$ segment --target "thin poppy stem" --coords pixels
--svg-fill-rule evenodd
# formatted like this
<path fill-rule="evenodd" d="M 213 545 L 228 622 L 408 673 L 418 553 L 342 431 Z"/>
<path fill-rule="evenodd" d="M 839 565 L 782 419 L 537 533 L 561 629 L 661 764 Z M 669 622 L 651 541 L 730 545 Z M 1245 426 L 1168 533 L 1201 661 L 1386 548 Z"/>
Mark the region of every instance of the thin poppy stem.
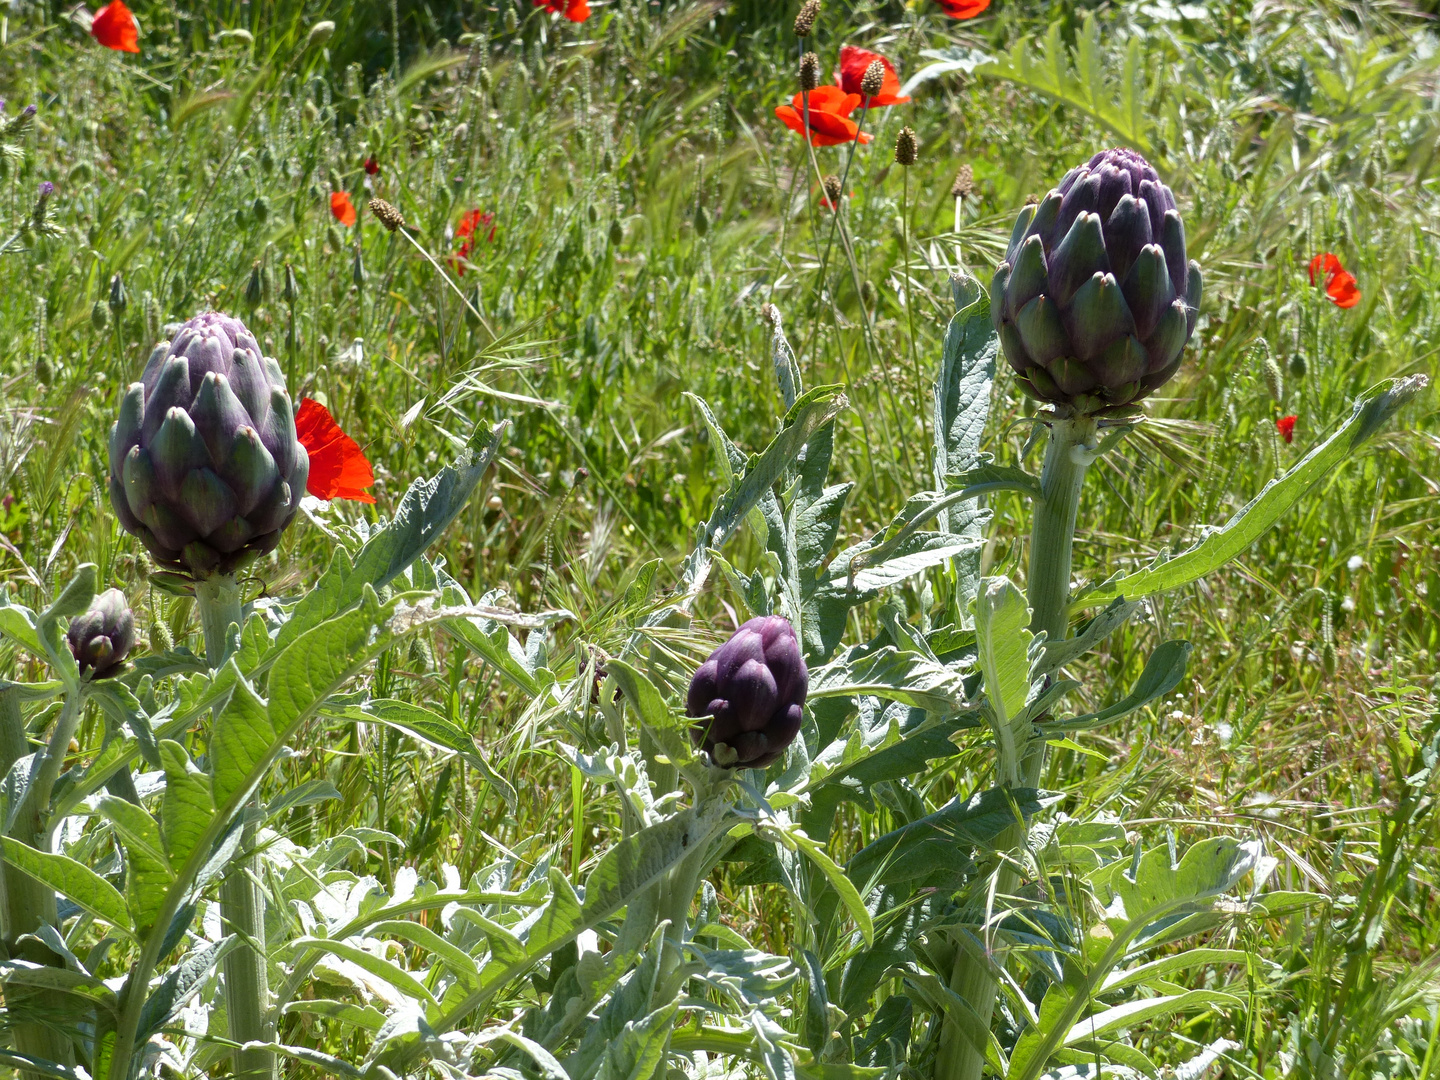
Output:
<path fill-rule="evenodd" d="M 841 181 L 841 197 L 843 198 L 849 171 L 864 130 L 864 124 L 868 114 L 868 103 L 870 99 L 866 97 L 862 106 L 862 113 L 855 137 L 851 142 Z M 829 255 L 834 238 L 837 222 L 832 220 L 832 227 L 821 259 L 818 276 L 816 280 L 816 296 L 824 287 Z M 819 175 L 818 164 L 816 168 L 817 179 L 823 191 L 823 178 Z M 818 326 L 818 320 L 811 325 L 811 339 Z M 839 210 L 838 205 L 834 208 L 834 213 L 838 217 Z M 810 343 L 807 337 L 806 348 Z"/>
<path fill-rule="evenodd" d="M 908 182 L 909 170 L 908 166 L 902 168 L 902 250 L 905 278 L 905 303 L 909 336 L 909 346 L 911 365 L 916 379 L 917 393 L 923 386 L 923 380 L 919 367 L 915 338 L 913 311 L 913 282 L 911 278 L 909 262 L 910 240 L 910 226 L 908 206 Z"/>

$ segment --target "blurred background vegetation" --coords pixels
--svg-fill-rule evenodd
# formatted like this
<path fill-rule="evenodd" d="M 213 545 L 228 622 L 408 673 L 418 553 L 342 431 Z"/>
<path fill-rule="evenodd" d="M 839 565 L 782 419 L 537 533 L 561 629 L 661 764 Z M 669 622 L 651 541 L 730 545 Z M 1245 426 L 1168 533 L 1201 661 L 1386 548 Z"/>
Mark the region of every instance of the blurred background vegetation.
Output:
<path fill-rule="evenodd" d="M 772 114 L 796 89 L 792 4 L 769 0 L 600 0 L 578 26 L 516 1 L 255 0 L 190 4 L 137 1 L 142 53 L 128 58 L 96 47 L 71 5 L 9 2 L 0 62 L 7 117 L 34 101 L 37 123 L 0 158 L 3 235 L 27 221 L 43 180 L 62 236 L 15 241 L 0 263 L 0 581 L 29 605 L 85 560 L 132 597 L 155 644 L 196 632 L 188 603 L 148 588 L 144 551 L 114 523 L 105 494 L 106 440 L 117 397 L 169 324 L 214 306 L 243 316 L 300 392 L 323 400 L 376 464 L 378 505 L 332 504 L 294 527 L 251 591 L 295 592 L 325 565 L 327 517 L 383 519 L 413 477 L 431 472 L 477 418 L 515 421 L 501 462 L 442 550 L 473 595 L 501 589 L 522 607 L 561 606 L 578 613 L 555 650 L 621 639 L 630 624 L 625 589 L 646 562 L 673 569 L 719 490 L 702 424 L 683 393 L 700 394 L 746 450 L 764 446 L 779 410 L 761 305 L 777 305 L 808 385 L 842 381 L 853 404 L 837 431 L 838 470 L 859 482 L 840 542 L 869 533 L 931 479 L 926 428 L 949 302 L 948 273 L 965 266 L 987 284 L 1017 208 L 1096 150 L 1121 143 L 1144 149 L 1176 192 L 1207 291 L 1186 367 L 1149 405 L 1151 420 L 1105 460 L 1082 505 L 1076 572 L 1092 583 L 1219 524 L 1345 416 L 1354 395 L 1383 377 L 1440 368 L 1440 108 L 1433 1 L 997 2 L 978 20 L 951 22 L 934 3 L 828 0 L 812 45 L 828 73 L 844 42 L 882 50 L 906 79 L 932 63 L 947 69 L 866 122 L 876 141 L 854 155 L 837 237 L 803 146 Z M 1171 700 L 1056 756 L 1045 786 L 1070 791 L 1069 814 L 1117 813 L 1144 837 L 1261 834 L 1290 886 L 1323 892 L 1331 903 L 1243 944 L 1280 967 L 1258 974 L 1251 1016 L 1199 1016 L 1185 1038 L 1235 1037 L 1256 1073 L 1425 1075 L 1433 1068 L 1437 997 L 1434 823 L 1396 807 L 1410 731 L 1432 714 L 1440 632 L 1439 433 L 1432 396 L 1222 576 L 1152 610 L 1097 657 L 1097 686 L 1126 684 L 1154 642 L 1187 636 L 1197 643 L 1188 684 Z M 296 836 L 367 823 L 409 838 L 409 850 L 373 849 L 371 871 L 452 861 L 467 875 L 495 844 L 549 843 L 569 804 L 568 768 L 546 752 L 544 728 L 483 669 L 419 646 L 383 672 L 392 693 L 447 701 L 524 795 L 512 813 L 477 774 L 453 773 L 396 736 L 319 735 L 283 768 L 334 780 L 346 799 L 296 811 Z M 785 953 L 784 909 L 763 886 L 723 885 L 727 914 Z M 1010 462 L 1026 454 L 1032 409 L 1003 377 L 990 452 Z M 371 193 L 397 204 L 422 245 L 485 317 L 473 317 L 429 262 L 362 210 Z M 1362 302 L 1342 311 L 1309 285 L 1306 265 L 1331 250 L 1358 279 Z M 988 565 L 1019 578 L 1024 564 L 1010 496 L 999 496 Z M 690 643 L 697 657 L 732 626 L 736 608 L 721 588 L 706 603 L 709 637 Z M 918 131 L 921 160 L 903 177 L 890 151 L 902 123 Z M 490 215 L 461 263 L 454 228 L 471 209 Z M 331 218 L 330 193 L 348 190 L 362 213 L 354 229 Z M 889 826 L 883 810 L 855 816 L 855 847 Z M 1387 894 L 1379 926 L 1355 922 L 1375 889 Z M 814 151 L 822 174 L 845 171 L 843 147 Z M 975 179 L 957 217 L 951 182 L 963 164 Z M 605 802 L 578 847 L 602 844 Z M 1282 415 L 1297 416 L 1293 444 L 1275 430 Z M 0 645 L 0 672 L 22 662 Z"/>

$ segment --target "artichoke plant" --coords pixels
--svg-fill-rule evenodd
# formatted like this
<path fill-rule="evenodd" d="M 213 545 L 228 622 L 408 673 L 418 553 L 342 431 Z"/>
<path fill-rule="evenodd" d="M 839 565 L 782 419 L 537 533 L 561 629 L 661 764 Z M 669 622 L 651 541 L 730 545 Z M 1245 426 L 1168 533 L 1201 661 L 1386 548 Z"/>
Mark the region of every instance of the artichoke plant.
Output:
<path fill-rule="evenodd" d="M 692 743 L 704 749 L 718 766 L 760 768 L 778 759 L 800 730 L 809 677 L 795 630 L 785 618 L 765 615 L 747 621 L 696 670 L 687 694 L 687 715 L 699 721 L 691 727 Z"/>
<path fill-rule="evenodd" d="M 1172 193 L 1139 153 L 1124 148 L 1103 151 L 1072 171 L 1038 204 L 1025 207 L 1016 222 L 1006 256 L 996 272 L 991 291 L 991 313 L 1007 359 L 1024 391 L 1073 415 L 1090 415 L 1134 403 L 1169 381 L 1180 365 L 1183 350 L 1194 329 L 1201 292 L 1199 265 L 1187 259 L 1184 227 Z"/>
<path fill-rule="evenodd" d="M 197 580 L 231 573 L 259 555 L 272 551 L 296 514 L 310 468 L 306 449 L 297 441 L 293 408 L 278 363 L 262 355 L 259 344 L 240 320 L 211 311 L 187 321 L 171 343 L 161 343 L 152 353 L 139 382 L 130 384 L 110 437 L 110 499 L 123 526 L 143 542 L 158 564 Z"/>
<path fill-rule="evenodd" d="M 123 592 L 113 588 L 95 597 L 87 610 L 71 620 L 67 632 L 67 640 L 82 675 L 91 671 L 93 680 L 105 679 L 117 673 L 136 642 L 134 617 Z"/>

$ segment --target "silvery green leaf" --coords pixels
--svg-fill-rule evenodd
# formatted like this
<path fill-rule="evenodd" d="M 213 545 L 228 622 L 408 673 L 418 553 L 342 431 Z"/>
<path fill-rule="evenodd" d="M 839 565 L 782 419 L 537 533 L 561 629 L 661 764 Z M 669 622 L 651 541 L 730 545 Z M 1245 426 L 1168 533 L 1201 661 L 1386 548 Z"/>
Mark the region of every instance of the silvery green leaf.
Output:
<path fill-rule="evenodd" d="M 47 885 L 82 909 L 125 934 L 133 936 L 132 918 L 124 899 L 112 884 L 81 863 L 62 855 L 43 853 L 9 837 L 0 837 L 0 844 L 6 861 L 30 876 Z"/>
<path fill-rule="evenodd" d="M 658 1008 L 641 1019 L 627 1023 L 616 1038 L 610 1041 L 595 1074 L 596 1080 L 650 1080 L 663 1059 L 680 1002 L 678 998 Z M 568 1078 L 562 1070 L 561 1077 Z"/>
<path fill-rule="evenodd" d="M 1018 785 L 1022 733 L 1016 731 L 1014 722 L 1024 709 L 1030 689 L 1030 645 L 1034 637 L 1028 629 L 1030 611 L 1023 593 L 1005 578 L 988 578 L 981 582 L 975 605 L 978 661 L 983 674 L 987 706 L 1000 754 L 1000 775 L 1008 784 Z"/>
<path fill-rule="evenodd" d="M 1259 494 L 1232 516 L 1228 522 L 1185 551 L 1142 570 L 1114 578 L 1080 596 L 1074 606 L 1081 607 L 1110 602 L 1118 598 L 1137 599 L 1189 585 L 1234 559 L 1280 520 L 1316 484 L 1334 474 L 1336 470 L 1358 453 L 1360 447 L 1380 430 L 1400 408 L 1423 391 L 1429 380 L 1424 374 L 1387 380 L 1361 395 L 1345 423 L 1279 478 L 1268 482 Z"/>
<path fill-rule="evenodd" d="M 378 723 L 393 728 L 436 748 L 459 755 L 476 769 L 513 810 L 518 801 L 518 795 L 508 780 L 497 772 L 481 752 L 473 737 L 447 718 L 427 708 L 395 699 L 372 699 L 359 706 L 348 706 L 330 714 L 352 720 Z"/>
<path fill-rule="evenodd" d="M 966 708 L 963 680 L 957 672 L 920 653 L 900 651 L 892 646 L 884 646 L 867 655 L 853 656 L 853 649 L 812 673 L 809 694 L 810 699 L 867 694 L 940 713 L 956 712 Z"/>
<path fill-rule="evenodd" d="M 1146 666 L 1126 697 L 1099 712 L 1047 723 L 1043 726 L 1043 730 L 1079 730 L 1095 728 L 1127 715 L 1170 693 L 1184 678 L 1192 645 L 1186 641 L 1169 641 L 1156 648 L 1147 661 Z"/>
<path fill-rule="evenodd" d="M 876 839 L 854 855 L 847 865 L 847 873 L 867 891 L 882 885 L 906 883 L 913 887 L 954 885 L 973 870 L 977 858 L 989 855 L 998 836 L 1023 817 L 1025 821 L 1064 798 L 1061 794 L 1034 790 L 993 788 L 965 799 L 958 797 L 941 809 Z"/>
<path fill-rule="evenodd" d="M 185 955 L 175 966 L 170 969 L 150 993 L 143 1006 L 138 1025 L 142 1038 L 147 1038 L 167 1025 L 201 988 L 217 964 L 241 940 L 233 934 L 217 942 L 201 944 Z"/>
<path fill-rule="evenodd" d="M 1045 643 L 1041 663 L 1031 676 L 1038 677 L 1055 671 L 1091 651 L 1113 632 L 1125 624 L 1141 607 L 1139 603 L 1117 598 L 1104 609 L 1078 628 L 1074 636 L 1063 640 Z"/>

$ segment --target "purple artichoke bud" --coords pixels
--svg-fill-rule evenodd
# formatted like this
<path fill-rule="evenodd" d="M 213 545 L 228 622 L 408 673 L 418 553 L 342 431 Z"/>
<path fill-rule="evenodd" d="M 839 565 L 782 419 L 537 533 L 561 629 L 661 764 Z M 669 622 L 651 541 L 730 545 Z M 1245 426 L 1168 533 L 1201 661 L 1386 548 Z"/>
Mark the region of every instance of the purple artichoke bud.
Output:
<path fill-rule="evenodd" d="M 141 540 L 159 564 L 198 579 L 231 572 L 274 548 L 294 517 L 306 488 L 310 459 L 296 437 L 294 413 L 278 363 L 261 355 L 260 346 L 240 320 L 210 311 L 183 324 L 172 343 L 161 343 L 152 353 L 139 382 L 131 383 L 110 436 L 110 497 L 122 525 Z"/>
<path fill-rule="evenodd" d="M 89 671 L 94 679 L 102 679 L 117 674 L 135 643 L 134 617 L 123 592 L 112 588 L 94 598 L 87 611 L 72 619 L 67 630 L 67 640 L 82 675 Z"/>
<path fill-rule="evenodd" d="M 687 698 L 687 715 L 698 720 L 691 728 L 692 742 L 705 750 L 716 764 L 725 767 L 763 768 L 780 757 L 799 732 L 808 685 L 808 674 L 796 634 L 788 620 L 778 616 L 764 616 L 749 620 L 702 664 L 692 679 Z"/>
<path fill-rule="evenodd" d="M 1034 398 L 1086 415 L 1137 402 L 1168 381 L 1180 366 L 1183 350 L 1194 329 L 1201 293 L 1199 264 L 1187 260 L 1183 225 L 1172 194 L 1141 154 L 1122 148 L 1097 153 L 1087 164 L 1073 169 L 1041 203 L 1026 207 L 1017 220 L 1005 259 L 996 271 L 991 291 L 991 314 L 1005 353 L 1021 387 Z"/>

